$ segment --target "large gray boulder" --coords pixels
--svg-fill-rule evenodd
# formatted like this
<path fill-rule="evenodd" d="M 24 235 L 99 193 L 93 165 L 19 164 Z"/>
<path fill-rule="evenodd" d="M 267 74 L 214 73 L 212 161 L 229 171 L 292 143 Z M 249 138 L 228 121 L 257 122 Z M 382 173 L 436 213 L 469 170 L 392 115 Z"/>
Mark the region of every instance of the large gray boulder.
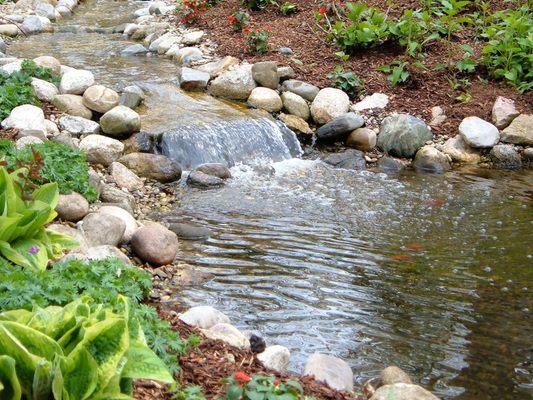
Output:
<path fill-rule="evenodd" d="M 317 95 L 313 101 L 310 108 L 312 119 L 318 124 L 325 124 L 349 111 L 350 103 L 349 97 L 346 93 L 339 89 L 333 88 L 323 88 Z"/>
<path fill-rule="evenodd" d="M 378 146 L 384 151 L 392 155 L 400 157 L 410 157 L 414 156 L 417 150 L 433 137 L 431 130 L 423 121 L 413 116 L 406 114 L 397 114 L 385 118 L 382 122 L 377 142 Z"/>
<path fill-rule="evenodd" d="M 242 66 L 237 66 L 232 69 L 223 72 L 211 82 L 208 90 L 211 95 L 234 100 L 247 100 L 253 89 L 257 86 L 252 76 L 251 65 L 240 65 Z"/>
<path fill-rule="evenodd" d="M 325 383 L 333 389 L 343 391 L 353 391 L 354 387 L 353 382 L 354 378 L 352 370 L 346 362 L 336 357 L 319 353 L 314 353 L 308 359 L 304 369 L 304 375 L 314 376 L 315 379 Z"/>
<path fill-rule="evenodd" d="M 86 89 L 83 95 L 83 104 L 88 108 L 94 111 L 101 113 L 105 113 L 115 107 L 119 104 L 119 97 L 117 92 L 113 90 L 102 85 L 93 85 Z"/>
<path fill-rule="evenodd" d="M 319 128 L 316 132 L 317 139 L 327 140 L 344 139 L 348 133 L 354 130 L 363 126 L 365 122 L 362 116 L 359 115 L 352 112 L 338 116 Z"/>
<path fill-rule="evenodd" d="M 54 96 L 52 100 L 52 104 L 58 108 L 59 110 L 71 115 L 76 116 L 82 117 L 88 119 L 92 119 L 92 111 L 86 107 L 83 103 L 83 98 L 78 95 L 66 94 L 60 95 L 62 94 Z"/>
<path fill-rule="evenodd" d="M 284 92 L 288 91 L 296 94 L 300 96 L 306 100 L 312 102 L 321 90 L 318 87 L 302 81 L 291 79 L 284 81 L 281 87 L 281 91 Z"/>
<path fill-rule="evenodd" d="M 503 142 L 517 144 L 517 145 L 532 146 L 533 144 L 533 114 L 521 114 L 513 120 L 509 126 L 502 131 L 501 139 Z"/>
<path fill-rule="evenodd" d="M 70 94 L 81 95 L 91 86 L 95 84 L 94 76 L 92 72 L 85 70 L 78 70 L 74 69 L 67 72 L 62 75 L 60 84 L 59 89 L 62 94 Z"/>
<path fill-rule="evenodd" d="M 130 136 L 131 134 L 139 131 L 141 126 L 141 121 L 138 113 L 126 106 L 119 105 L 106 112 L 100 119 L 100 124 L 103 132 L 111 136 L 118 138 L 125 138 Z"/>
<path fill-rule="evenodd" d="M 220 323 L 230 323 L 230 319 L 223 313 L 210 306 L 197 306 L 191 308 L 179 316 L 178 318 L 182 321 L 191 326 L 203 329 L 208 329 Z"/>
<path fill-rule="evenodd" d="M 273 89 L 277 89 L 279 82 L 279 78 L 278 73 L 277 66 L 276 62 L 270 61 L 266 61 L 253 64 L 252 69 L 252 74 L 253 78 L 259 86 L 268 88 Z"/>
<path fill-rule="evenodd" d="M 464 118 L 459 127 L 459 132 L 461 136 L 469 146 L 476 148 L 490 148 L 497 144 L 500 138 L 500 135 L 497 127 L 490 123 L 481 119 L 481 118 L 474 116 Z"/>
<path fill-rule="evenodd" d="M 121 156 L 125 146 L 118 140 L 101 135 L 93 134 L 87 136 L 80 141 L 79 148 L 87 154 L 87 160 L 92 163 L 107 166 L 118 159 Z"/>
<path fill-rule="evenodd" d="M 45 136 L 47 130 L 46 129 L 44 114 L 43 109 L 32 105 L 26 104 L 24 105 L 18 106 L 12 109 L 8 117 L 1 122 L 1 126 L 6 129 L 9 128 L 14 128 L 21 131 L 28 130 L 37 131 Z"/>
<path fill-rule="evenodd" d="M 158 224 L 153 224 L 139 228 L 134 234 L 131 239 L 131 246 L 136 255 L 142 260 L 156 266 L 170 264 L 173 262 L 178 250 L 178 239 L 175 234 L 162 225 Z"/>
<path fill-rule="evenodd" d="M 449 170 L 451 166 L 447 156 L 443 153 L 432 146 L 424 146 L 417 151 L 413 164 L 414 168 L 419 171 L 437 173 L 442 173 Z"/>
<path fill-rule="evenodd" d="M 125 230 L 125 224 L 121 219 L 113 216 L 96 212 L 97 213 L 90 213 L 83 218 L 81 225 L 81 229 L 83 232 L 87 242 L 90 247 L 95 246 L 108 245 L 116 247 L 122 240 Z"/>
<path fill-rule="evenodd" d="M 182 171 L 181 166 L 177 163 L 171 160 L 165 156 L 147 153 L 131 153 L 121 157 L 118 161 L 135 172 L 139 176 L 156 180 L 163 183 L 175 181 L 180 179 Z"/>

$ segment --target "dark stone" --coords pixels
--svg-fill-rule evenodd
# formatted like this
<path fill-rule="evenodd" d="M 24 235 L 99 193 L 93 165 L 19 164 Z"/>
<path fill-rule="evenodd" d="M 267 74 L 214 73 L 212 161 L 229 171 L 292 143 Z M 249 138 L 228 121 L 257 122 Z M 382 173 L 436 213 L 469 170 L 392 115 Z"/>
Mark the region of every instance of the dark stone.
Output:
<path fill-rule="evenodd" d="M 364 153 L 358 150 L 353 149 L 349 149 L 341 153 L 332 154 L 323 161 L 337 168 L 348 169 L 356 170 L 365 169 L 366 165 L 366 162 L 364 158 Z"/>
<path fill-rule="evenodd" d="M 181 166 L 176 162 L 170 159 L 165 156 L 147 153 L 141 153 L 137 152 L 128 154 L 120 158 L 118 161 L 133 171 L 141 177 L 144 177 L 156 180 L 162 183 L 172 182 L 180 179 L 182 171 Z"/>
<path fill-rule="evenodd" d="M 403 163 L 399 160 L 392 157 L 389 157 L 385 156 L 380 159 L 377 164 L 379 169 L 386 172 L 397 172 L 401 171 L 406 168 L 405 167 L 404 163 Z"/>
<path fill-rule="evenodd" d="M 326 140 L 343 139 L 349 133 L 354 130 L 364 125 L 364 119 L 359 115 L 352 112 L 349 112 L 334 119 L 319 128 L 316 132 L 316 138 Z"/>
<path fill-rule="evenodd" d="M 250 348 L 252 352 L 258 354 L 258 353 L 262 353 L 266 348 L 266 343 L 264 339 L 254 334 L 252 334 L 249 339 L 250 344 Z"/>
<path fill-rule="evenodd" d="M 192 240 L 205 240 L 209 239 L 211 232 L 206 228 L 189 224 L 181 223 L 169 223 L 169 229 L 177 235 L 179 239 Z"/>
<path fill-rule="evenodd" d="M 293 54 L 293 50 L 291 48 L 287 47 L 280 47 L 279 50 L 280 54 L 285 55 L 291 55 Z"/>
<path fill-rule="evenodd" d="M 397 114 L 385 118 L 382 123 L 378 137 L 377 143 L 380 148 L 391 155 L 401 157 L 411 157 L 415 155 L 418 150 L 428 141 L 432 139 L 433 135 L 431 131 L 425 122 L 413 116 L 406 114 Z"/>
<path fill-rule="evenodd" d="M 492 148 L 489 154 L 489 157 L 495 166 L 499 168 L 510 169 L 516 169 L 522 167 L 522 161 L 520 156 L 518 152 L 513 145 L 502 145 L 497 145 Z"/>
<path fill-rule="evenodd" d="M 205 174 L 217 177 L 221 179 L 228 179 L 232 177 L 230 170 L 225 165 L 218 163 L 206 163 L 197 167 L 196 170 Z"/>
<path fill-rule="evenodd" d="M 135 152 L 148 153 L 152 152 L 155 147 L 157 140 L 157 136 L 146 132 L 141 131 L 132 135 L 127 139 L 122 141 L 125 147 L 124 150 L 124 154 L 135 153 Z"/>
<path fill-rule="evenodd" d="M 204 189 L 220 187 L 224 185 L 224 180 L 215 176 L 209 175 L 199 171 L 191 171 L 187 179 L 187 182 L 190 186 L 200 188 L 206 188 Z"/>

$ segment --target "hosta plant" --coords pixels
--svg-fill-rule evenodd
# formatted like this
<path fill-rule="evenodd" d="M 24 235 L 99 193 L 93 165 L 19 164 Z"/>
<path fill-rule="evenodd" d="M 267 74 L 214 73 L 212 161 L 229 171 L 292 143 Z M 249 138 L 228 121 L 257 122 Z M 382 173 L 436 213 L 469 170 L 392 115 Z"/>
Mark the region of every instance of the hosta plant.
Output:
<path fill-rule="evenodd" d="M 45 308 L 37 308 L 32 311 L 22 310 L 8 311 L 0 314 L 0 398 L 14 400 L 26 399 L 51 400 L 114 400 L 131 399 L 133 379 L 151 379 L 171 384 L 175 382 L 162 361 L 147 347 L 139 322 L 130 316 L 128 300 L 120 296 L 114 309 L 89 305 L 88 299 L 79 299 L 63 307 L 53 306 Z"/>
<path fill-rule="evenodd" d="M 15 264 L 35 271 L 45 269 L 49 260 L 60 256 L 65 248 L 75 247 L 77 243 L 69 237 L 46 229 L 43 227 L 57 216 L 55 209 L 59 197 L 57 183 L 49 183 L 29 192 L 27 188 L 27 170 L 21 168 L 9 174 L 4 166 L 0 166 L 0 255 Z"/>

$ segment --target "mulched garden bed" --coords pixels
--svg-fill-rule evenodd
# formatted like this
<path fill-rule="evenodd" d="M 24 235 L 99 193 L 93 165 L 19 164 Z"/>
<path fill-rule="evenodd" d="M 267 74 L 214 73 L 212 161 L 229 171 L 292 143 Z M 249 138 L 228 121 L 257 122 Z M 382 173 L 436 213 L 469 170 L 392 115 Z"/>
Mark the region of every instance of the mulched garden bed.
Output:
<path fill-rule="evenodd" d="M 223 55 L 230 55 L 252 62 L 274 60 L 281 65 L 291 65 L 297 74 L 297 78 L 322 87 L 330 86 L 331 82 L 326 76 L 341 62 L 334 54 L 339 49 L 331 43 L 326 41 L 325 33 L 316 26 L 314 15 L 320 6 L 317 0 L 291 0 L 299 9 L 298 13 L 288 16 L 283 16 L 274 5 L 264 10 L 251 12 L 254 27 L 271 27 L 270 50 L 267 54 L 253 54 L 246 51 L 240 33 L 233 31 L 227 17 L 242 7 L 240 0 L 227 0 L 201 14 L 196 26 L 209 32 L 214 40 L 219 44 L 218 54 Z M 460 121 L 467 116 L 475 115 L 490 121 L 492 106 L 497 96 L 501 95 L 515 100 L 520 112 L 531 113 L 533 109 L 533 93 L 520 94 L 513 88 L 502 82 L 492 82 L 485 84 L 481 80 L 487 78 L 485 70 L 469 77 L 472 85 L 469 89 L 473 99 L 467 103 L 462 103 L 454 99 L 459 93 L 452 91 L 446 71 L 412 70 L 413 82 L 406 86 L 392 86 L 387 80 L 386 75 L 374 69 L 402 57 L 405 51 L 392 43 L 385 43 L 375 48 L 361 51 L 351 57 L 344 68 L 354 72 L 365 81 L 365 93 L 370 94 L 378 92 L 386 93 L 391 97 L 387 110 L 405 112 L 421 116 L 428 122 L 431 118 L 430 110 L 434 106 L 442 106 L 449 119 L 435 131 L 441 134 L 455 135 Z M 407 8 L 415 9 L 420 6 L 418 0 L 397 0 L 389 10 L 386 0 L 367 0 L 366 4 L 380 8 L 393 16 L 398 16 Z M 436 43 L 428 48 L 425 64 L 430 67 L 445 61 L 448 53 L 443 43 Z M 482 44 L 471 40 L 469 32 L 463 31 L 455 40 L 459 43 L 468 43 L 474 48 L 476 56 L 480 57 Z M 492 11 L 509 7 L 503 0 L 491 1 Z M 289 56 L 278 53 L 279 47 L 289 47 L 295 52 Z"/>

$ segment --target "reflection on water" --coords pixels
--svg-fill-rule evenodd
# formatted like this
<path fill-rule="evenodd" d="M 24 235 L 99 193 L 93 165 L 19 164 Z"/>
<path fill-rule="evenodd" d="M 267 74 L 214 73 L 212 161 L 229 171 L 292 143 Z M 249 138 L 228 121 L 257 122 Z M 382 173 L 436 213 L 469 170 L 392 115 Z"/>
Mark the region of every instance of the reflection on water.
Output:
<path fill-rule="evenodd" d="M 191 191 L 185 198 L 181 209 L 167 216 L 168 220 L 192 221 L 210 227 L 214 236 L 206 243 L 182 242 L 179 258 L 217 276 L 204 287 L 190 289 L 178 295 L 188 304 L 213 304 L 228 313 L 240 328 L 260 330 L 270 342 L 286 345 L 292 352 L 292 369 L 300 371 L 307 355 L 315 351 L 330 352 L 350 361 L 360 383 L 389 364 L 398 364 L 443 398 L 470 399 L 492 398 L 509 399 L 524 398 L 532 394 L 531 339 L 533 332 L 531 321 L 532 300 L 530 294 L 532 278 L 531 218 L 533 173 L 486 172 L 484 176 L 454 173 L 445 176 L 413 175 L 392 178 L 379 173 L 331 170 L 316 162 L 292 160 L 275 164 L 276 173 L 255 172 L 249 168 L 233 168 L 236 177 L 226 188 L 213 191 Z"/>

